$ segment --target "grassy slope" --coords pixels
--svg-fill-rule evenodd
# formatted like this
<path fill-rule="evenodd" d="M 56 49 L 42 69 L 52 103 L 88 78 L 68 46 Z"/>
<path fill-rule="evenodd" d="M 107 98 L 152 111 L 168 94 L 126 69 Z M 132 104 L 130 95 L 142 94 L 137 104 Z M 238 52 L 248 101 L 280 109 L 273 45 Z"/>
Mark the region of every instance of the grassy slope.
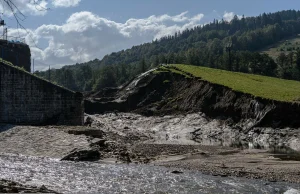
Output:
<path fill-rule="evenodd" d="M 278 43 L 271 46 L 260 51 L 263 53 L 265 53 L 267 54 L 274 59 L 276 59 L 279 55 L 279 54 L 283 52 L 283 53 L 287 54 L 291 51 L 295 52 L 298 47 L 300 48 L 300 37 L 299 35 L 295 37 L 294 37 L 278 42 Z"/>
<path fill-rule="evenodd" d="M 171 67 L 174 66 L 185 72 L 191 73 L 195 76 L 213 83 L 226 86 L 233 89 L 233 90 L 238 91 L 269 99 L 283 101 L 300 101 L 300 82 L 296 81 L 279 79 L 277 78 L 263 76 L 250 74 L 226 71 L 222 70 L 203 67 L 194 66 L 186 65 L 171 65 Z"/>

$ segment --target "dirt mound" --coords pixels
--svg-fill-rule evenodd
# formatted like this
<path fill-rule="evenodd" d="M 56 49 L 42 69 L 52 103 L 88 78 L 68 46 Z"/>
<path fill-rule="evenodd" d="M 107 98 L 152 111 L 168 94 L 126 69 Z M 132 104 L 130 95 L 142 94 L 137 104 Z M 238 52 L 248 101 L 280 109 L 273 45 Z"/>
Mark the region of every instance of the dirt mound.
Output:
<path fill-rule="evenodd" d="M 160 72 L 150 71 L 141 75 L 128 84 L 117 89 L 108 89 L 98 92 L 86 99 L 85 104 L 86 113 L 91 114 L 101 114 L 107 112 L 133 112 L 148 116 L 154 115 L 181 114 L 197 112 L 202 112 L 211 118 L 217 118 L 233 124 L 238 127 L 244 130 L 249 130 L 255 127 L 260 126 L 277 128 L 278 127 L 292 127 L 296 128 L 300 127 L 300 109 L 299 104 L 295 103 L 283 102 L 265 99 L 235 91 L 227 87 L 221 85 L 213 84 L 201 79 L 193 77 L 184 73 L 180 74 L 171 72 Z"/>

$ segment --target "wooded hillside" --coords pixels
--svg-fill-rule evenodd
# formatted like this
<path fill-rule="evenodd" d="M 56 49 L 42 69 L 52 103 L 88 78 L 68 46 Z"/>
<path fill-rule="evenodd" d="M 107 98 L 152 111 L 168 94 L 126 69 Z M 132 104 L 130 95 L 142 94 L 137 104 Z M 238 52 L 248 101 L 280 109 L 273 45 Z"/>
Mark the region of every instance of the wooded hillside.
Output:
<path fill-rule="evenodd" d="M 246 17 L 238 18 L 236 15 L 231 22 L 215 20 L 211 23 L 203 26 L 198 26 L 192 29 L 188 29 L 182 32 L 177 32 L 174 36 L 169 36 L 141 45 L 107 55 L 101 60 L 96 59 L 88 62 L 71 66 L 67 66 L 57 70 L 51 69 L 50 76 L 52 81 L 76 91 L 84 91 L 97 90 L 104 87 L 115 86 L 119 85 L 131 79 L 136 75 L 160 64 L 165 63 L 175 63 L 196 65 L 247 73 L 257 74 L 289 79 L 300 80 L 300 49 L 296 48 L 288 53 L 281 53 L 278 58 L 274 60 L 266 54 L 262 54 L 257 51 L 283 40 L 300 34 L 300 11 L 290 10 L 260 15 L 256 17 Z M 36 74 L 47 79 L 49 78 L 49 71 L 43 72 L 36 72 Z"/>

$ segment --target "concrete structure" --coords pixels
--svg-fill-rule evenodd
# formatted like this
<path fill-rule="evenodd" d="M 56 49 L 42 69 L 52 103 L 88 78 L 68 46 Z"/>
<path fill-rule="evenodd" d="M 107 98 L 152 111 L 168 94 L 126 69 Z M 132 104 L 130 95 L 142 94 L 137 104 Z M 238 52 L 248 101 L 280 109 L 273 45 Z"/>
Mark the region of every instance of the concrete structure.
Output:
<path fill-rule="evenodd" d="M 13 65 L 24 68 L 26 71 L 30 72 L 31 70 L 31 55 L 29 46 L 26 44 L 18 41 L 14 41 L 0 40 L 0 58 L 1 58 L 12 63 Z"/>
<path fill-rule="evenodd" d="M 13 66 L 6 64 L 0 62 L 0 123 L 35 125 L 82 125 L 84 113 L 83 96 L 81 93 L 76 93 L 39 78 L 31 74 Z"/>

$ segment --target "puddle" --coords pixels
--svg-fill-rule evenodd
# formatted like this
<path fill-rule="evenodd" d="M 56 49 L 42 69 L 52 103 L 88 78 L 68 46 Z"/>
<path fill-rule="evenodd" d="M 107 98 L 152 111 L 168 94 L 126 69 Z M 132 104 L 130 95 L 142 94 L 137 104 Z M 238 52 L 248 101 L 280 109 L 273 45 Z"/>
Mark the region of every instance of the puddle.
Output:
<path fill-rule="evenodd" d="M 270 153 L 270 155 L 276 158 L 287 161 L 300 161 L 300 152 L 294 150 L 288 147 L 282 146 L 274 146 L 270 145 L 264 146 L 256 143 L 248 142 L 236 142 L 230 145 L 232 146 L 229 147 L 239 148 L 244 150 L 249 149 L 254 149 L 267 150 L 268 153 Z"/>
<path fill-rule="evenodd" d="M 273 157 L 278 158 L 282 160 L 289 161 L 300 161 L 300 152 L 298 152 L 292 149 L 287 147 L 283 148 L 277 148 L 279 147 L 271 149 L 270 148 L 269 152 Z"/>

